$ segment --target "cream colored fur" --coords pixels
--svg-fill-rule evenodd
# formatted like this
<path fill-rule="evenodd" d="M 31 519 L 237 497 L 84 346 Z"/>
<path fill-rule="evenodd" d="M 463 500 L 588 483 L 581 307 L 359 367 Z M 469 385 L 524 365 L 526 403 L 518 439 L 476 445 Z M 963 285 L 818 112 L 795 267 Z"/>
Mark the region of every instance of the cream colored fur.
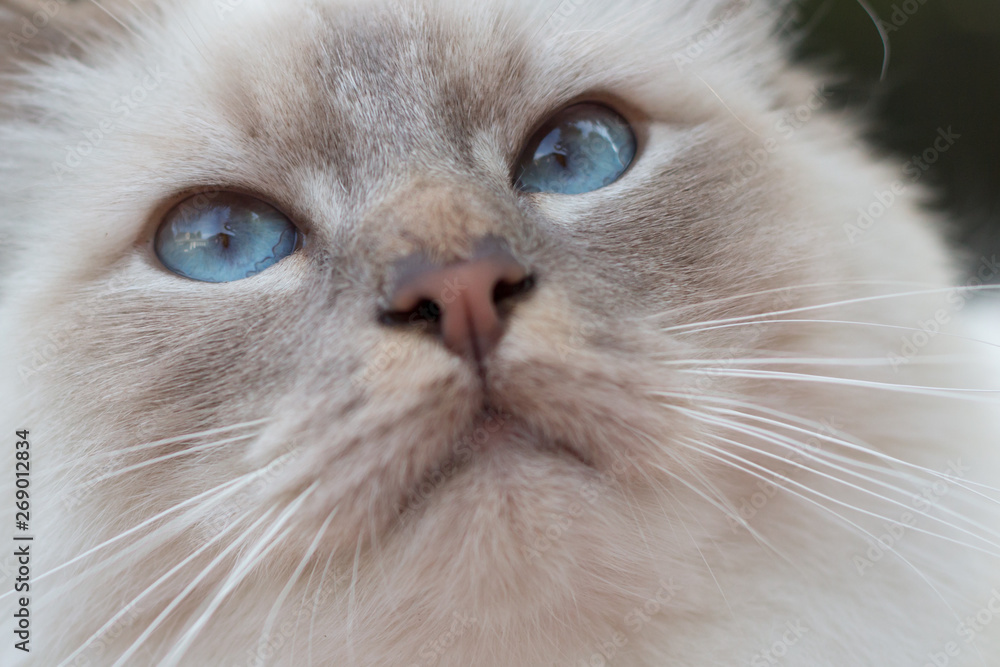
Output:
<path fill-rule="evenodd" d="M 40 34 L 2 51 L 0 101 L 0 428 L 2 536 L 13 526 L 13 432 L 31 429 L 34 546 L 31 656 L 12 649 L 10 576 L 0 592 L 0 664 L 54 665 L 697 666 L 1000 665 L 993 587 L 1000 586 L 997 399 L 998 386 L 995 348 L 962 335 L 973 292 L 961 290 L 934 225 L 910 186 L 871 227 L 855 235 L 858 212 L 904 175 L 862 148 L 852 120 L 828 112 L 819 78 L 787 65 L 770 6 L 762 2 L 600 0 L 554 1 L 178 1 L 104 6 L 52 3 Z M 386 329 L 374 317 L 394 260 L 416 249 L 458 260 L 483 233 L 498 236 L 540 277 L 535 293 L 518 306 L 484 376 L 428 336 Z M 309 237 L 303 250 L 250 280 L 198 284 L 165 271 L 149 247 L 161 215 L 186 192 L 214 189 L 248 191 L 286 210 Z M 514 161 L 535 126 L 579 98 L 607 101 L 633 121 L 642 145 L 632 170 L 610 187 L 578 196 L 518 194 L 509 184 Z M 41 3 L 0 3 L 0 25 L 16 35 Z"/>

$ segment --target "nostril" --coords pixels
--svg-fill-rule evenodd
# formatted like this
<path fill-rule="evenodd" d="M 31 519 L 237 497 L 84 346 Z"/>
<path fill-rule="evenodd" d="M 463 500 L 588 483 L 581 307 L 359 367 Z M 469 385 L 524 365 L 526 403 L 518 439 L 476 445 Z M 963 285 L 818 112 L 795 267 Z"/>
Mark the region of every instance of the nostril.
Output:
<path fill-rule="evenodd" d="M 505 302 L 525 295 L 532 290 L 535 285 L 535 278 L 531 274 L 522 279 L 514 282 L 503 280 L 499 281 L 494 287 L 492 296 L 494 304 L 499 305 Z"/>
<path fill-rule="evenodd" d="M 436 301 L 429 299 L 422 299 L 410 310 L 383 310 L 380 315 L 380 321 L 384 324 L 394 326 L 417 324 L 440 324 L 442 316 L 442 308 Z M 536 282 L 534 276 L 530 275 L 518 281 L 499 280 L 495 285 L 492 294 L 492 300 L 496 307 L 501 307 L 506 303 L 528 294 L 534 287 Z"/>
<path fill-rule="evenodd" d="M 399 326 L 417 324 L 440 324 L 442 312 L 441 308 L 435 301 L 428 299 L 421 299 L 411 310 L 383 310 L 380 315 L 380 321 L 384 324 L 392 326 Z"/>
<path fill-rule="evenodd" d="M 440 321 L 442 312 L 441 307 L 434 301 L 425 299 L 420 302 L 416 308 L 415 312 L 418 318 L 424 321 L 435 323 Z"/>

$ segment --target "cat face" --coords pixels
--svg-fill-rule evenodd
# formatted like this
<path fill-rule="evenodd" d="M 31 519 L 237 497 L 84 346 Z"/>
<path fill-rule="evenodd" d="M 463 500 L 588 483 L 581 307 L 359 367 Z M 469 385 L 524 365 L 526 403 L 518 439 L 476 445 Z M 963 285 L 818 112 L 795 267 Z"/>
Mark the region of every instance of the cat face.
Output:
<path fill-rule="evenodd" d="M 129 29 L 101 27 L 77 57 L 34 66 L 7 96 L 14 110 L 0 129 L 13 150 L 6 173 L 4 226 L 15 238 L 4 260 L 4 316 L 22 380 L 4 391 L 50 440 L 45 461 L 64 476 L 52 481 L 46 527 L 57 539 L 51 566 L 166 513 L 121 541 L 117 558 L 94 555 L 90 574 L 69 583 L 101 607 L 100 623 L 121 613 L 101 601 L 139 599 L 114 654 L 220 659 L 265 645 L 287 615 L 298 629 L 282 641 L 318 650 L 325 664 L 500 664 L 548 664 L 631 622 L 653 626 L 724 614 L 726 602 L 709 562 L 757 545 L 738 510 L 739 500 L 756 492 L 760 477 L 725 465 L 726 440 L 699 447 L 716 428 L 704 415 L 720 398 L 792 406 L 804 393 L 774 387 L 765 399 L 752 379 L 692 372 L 695 362 L 768 353 L 825 353 L 831 338 L 802 328 L 697 326 L 867 295 L 860 282 L 938 275 L 939 253 L 924 231 L 909 231 L 900 246 L 922 261 L 874 260 L 880 248 L 851 248 L 841 226 L 865 195 L 866 176 L 884 173 L 837 143 L 840 131 L 818 114 L 823 92 L 803 75 L 788 71 L 768 36 L 771 16 L 747 3 L 385 3 L 369 2 L 271 3 L 251 1 L 113 8 Z M 192 279 L 166 266 L 159 232 L 177 209 L 198 218 L 260 201 L 271 215 L 294 226 L 282 257 L 250 276 L 220 282 Z M 634 155 L 606 185 L 571 194 L 518 187 L 524 156 L 539 128 L 580 103 L 612 110 L 635 139 Z M 68 649 L 103 636 L 92 615 L 69 614 Z M 637 633 L 621 655 L 655 644 L 663 630 Z M 793 123 L 795 108 L 813 109 L 818 117 Z M 901 225 L 908 208 L 886 218 L 887 230 Z M 658 613 L 628 616 L 655 599 Z M 64 519 L 89 528 L 87 536 L 68 529 Z M 824 414 L 798 406 L 804 420 Z"/>

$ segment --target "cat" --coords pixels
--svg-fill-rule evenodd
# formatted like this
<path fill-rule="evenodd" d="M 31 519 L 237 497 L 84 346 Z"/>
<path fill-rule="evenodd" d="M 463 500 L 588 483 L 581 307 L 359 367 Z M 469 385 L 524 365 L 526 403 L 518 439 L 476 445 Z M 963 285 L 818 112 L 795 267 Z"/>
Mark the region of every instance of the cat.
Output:
<path fill-rule="evenodd" d="M 4 665 L 709 666 L 1000 665 L 997 350 L 968 328 L 979 284 L 1000 269 L 986 257 L 974 282 L 961 280 L 920 190 L 897 161 L 876 155 L 859 140 L 864 121 L 831 111 L 823 75 L 793 64 L 777 28 L 784 5 L 718 0 L 379 0 L 16 2 L 0 2 L 0 236 L 0 409 L 4 540 L 2 605 Z M 961 129 L 945 125 L 926 131 L 934 151 L 961 141 Z"/>

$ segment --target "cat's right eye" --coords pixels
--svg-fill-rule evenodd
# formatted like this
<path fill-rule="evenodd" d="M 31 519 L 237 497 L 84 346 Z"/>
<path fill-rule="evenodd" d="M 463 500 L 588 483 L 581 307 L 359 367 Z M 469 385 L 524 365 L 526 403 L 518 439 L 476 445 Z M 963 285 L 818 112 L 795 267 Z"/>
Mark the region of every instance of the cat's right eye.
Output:
<path fill-rule="evenodd" d="M 229 192 L 213 192 L 198 195 L 182 201 L 167 214 L 155 235 L 154 249 L 162 264 L 172 272 L 191 279 L 206 282 L 227 282 L 248 278 L 266 269 L 294 252 L 300 244 L 302 234 L 287 217 L 275 208 L 253 197 Z"/>
<path fill-rule="evenodd" d="M 611 184 L 621 177 L 635 158 L 637 147 L 636 137 L 628 121 L 611 108 L 601 104 L 581 103 L 564 109 L 551 118 L 532 138 L 517 163 L 516 187 L 525 192 L 547 192 L 563 194 L 579 194 L 596 190 Z"/>

